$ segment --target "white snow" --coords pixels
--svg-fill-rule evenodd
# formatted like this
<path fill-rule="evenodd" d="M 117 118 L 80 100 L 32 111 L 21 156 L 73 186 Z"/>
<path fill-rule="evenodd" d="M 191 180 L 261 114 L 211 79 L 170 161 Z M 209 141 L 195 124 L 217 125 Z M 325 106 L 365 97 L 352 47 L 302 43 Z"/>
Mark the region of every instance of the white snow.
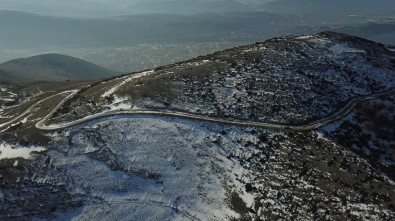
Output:
<path fill-rule="evenodd" d="M 6 143 L 1 143 L 0 146 L 0 160 L 3 159 L 12 159 L 17 158 L 30 159 L 32 158 L 31 153 L 34 152 L 41 152 L 46 150 L 46 148 L 38 146 L 26 147 L 22 147 L 17 145 L 13 145 Z"/>
<path fill-rule="evenodd" d="M 301 40 L 313 38 L 315 36 L 309 35 L 305 35 L 307 36 L 300 36 L 296 37 L 296 39 Z"/>
<path fill-rule="evenodd" d="M 325 134 L 319 131 L 317 131 L 313 132 L 317 135 L 317 139 L 319 140 L 323 140 L 328 141 L 330 140 L 325 136 Z"/>
<path fill-rule="evenodd" d="M 321 46 L 322 47 L 324 47 L 328 44 L 332 42 L 328 39 L 324 38 L 312 38 L 310 39 L 309 40 L 309 41 L 317 44 Z"/>
<path fill-rule="evenodd" d="M 11 102 L 15 100 L 16 99 L 6 98 L 5 98 L 0 99 L 7 102 Z"/>
<path fill-rule="evenodd" d="M 17 94 L 12 92 L 7 92 L 13 96 L 19 96 Z"/>
<path fill-rule="evenodd" d="M 238 193 L 248 206 L 254 206 L 254 197 L 244 192 L 244 185 L 237 183 L 233 173 L 238 173 L 244 180 L 249 180 L 248 174 L 237 162 L 227 158 L 225 152 L 210 140 L 218 136 L 218 132 L 207 128 L 199 122 L 163 117 L 147 117 L 141 118 L 137 116 L 103 121 L 88 127 L 100 132 L 102 140 L 106 141 L 105 147 L 100 144 L 93 145 L 83 134 L 78 134 L 66 139 L 73 139 L 73 146 L 60 146 L 67 155 L 54 150 L 48 152 L 55 167 L 65 168 L 79 186 L 74 186 L 72 192 L 84 194 L 87 190 L 94 197 L 100 198 L 103 202 L 95 202 L 85 205 L 80 214 L 73 214 L 77 220 L 107 220 L 111 218 L 119 220 L 127 219 L 132 220 L 188 220 L 192 217 L 197 220 L 226 220 L 230 217 L 240 217 L 237 213 L 231 210 L 228 204 L 227 191 L 224 185 L 229 185 L 233 191 Z M 106 159 L 95 161 L 84 154 L 94 155 L 108 149 L 112 152 L 102 156 L 114 156 L 124 169 L 117 171 L 111 170 L 106 163 Z M 152 179 L 142 178 L 148 173 L 159 174 L 160 183 Z M 229 148 L 234 148 L 232 142 L 228 141 Z M 84 176 L 77 176 L 84 170 Z"/>
<path fill-rule="evenodd" d="M 122 86 L 131 81 L 135 79 L 137 79 L 151 74 L 154 73 L 154 70 L 152 70 L 143 72 L 130 76 L 126 76 L 124 80 L 120 83 L 113 87 L 109 90 L 105 92 L 105 93 L 100 96 L 103 98 L 104 98 L 111 95 L 115 92 Z"/>
<path fill-rule="evenodd" d="M 110 111 L 123 110 L 127 110 L 131 109 L 131 105 L 128 100 L 128 98 L 121 98 L 117 96 L 114 96 L 114 100 L 112 104 L 108 106 L 110 109 Z"/>
<path fill-rule="evenodd" d="M 259 49 L 257 48 L 249 48 L 251 49 L 247 49 L 242 52 L 251 52 L 256 51 Z"/>
<path fill-rule="evenodd" d="M 26 117 L 21 121 L 19 121 L 23 124 L 27 123 L 28 119 L 28 118 L 30 115 L 27 117 Z"/>
<path fill-rule="evenodd" d="M 335 54 L 350 53 L 366 53 L 366 51 L 354 48 L 352 48 L 346 45 L 337 43 L 337 44 L 332 45 L 329 49 L 331 51 Z"/>
<path fill-rule="evenodd" d="M 131 105 L 126 103 L 116 103 L 118 104 L 114 104 L 110 106 L 111 110 L 111 111 L 120 110 L 127 110 L 131 108 Z"/>

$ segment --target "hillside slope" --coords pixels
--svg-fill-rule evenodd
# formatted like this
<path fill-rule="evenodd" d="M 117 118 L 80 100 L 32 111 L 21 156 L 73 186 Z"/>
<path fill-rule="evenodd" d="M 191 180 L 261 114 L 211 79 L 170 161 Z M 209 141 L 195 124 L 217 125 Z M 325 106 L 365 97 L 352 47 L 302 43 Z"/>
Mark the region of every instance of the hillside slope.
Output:
<path fill-rule="evenodd" d="M 116 74 L 115 72 L 109 70 L 91 63 L 73 57 L 57 54 L 47 54 L 43 55 L 40 55 L 27 58 L 17 59 L 0 64 L 0 70 L 5 73 L 0 76 L 0 82 L 24 84 L 45 81 L 49 82 L 53 81 L 76 80 L 88 80 L 105 78 L 110 77 Z"/>
<path fill-rule="evenodd" d="M 0 199 L 1 203 L 0 218 L 26 220 L 25 217 L 49 220 L 62 220 L 66 217 L 82 220 L 106 220 L 114 218 L 118 220 L 248 220 L 255 219 L 342 220 L 346 217 L 351 220 L 394 219 L 395 184 L 391 179 L 346 147 L 337 144 L 320 132 L 314 131 L 301 133 L 273 131 L 250 127 L 236 127 L 158 116 L 121 116 L 96 121 L 69 129 L 47 134 L 53 141 L 44 152 L 18 157 L 18 152 L 28 148 L 9 143 L 0 145 L 0 150 L 6 154 L 13 148 L 15 152 L 12 157 L 0 160 Z M 43 147 L 29 146 L 30 150 L 43 151 Z"/>
<path fill-rule="evenodd" d="M 261 43 L 231 49 L 203 57 L 141 73 L 128 75 L 86 88 L 64 106 L 58 113 L 58 121 L 70 120 L 96 112 L 114 109 L 116 105 L 144 109 L 151 109 L 184 112 L 223 118 L 296 125 L 311 122 L 329 115 L 342 107 L 352 98 L 388 90 L 394 88 L 395 76 L 395 53 L 383 45 L 359 38 L 331 32 L 325 32 L 314 36 L 296 37 L 292 36 L 272 39 Z"/>

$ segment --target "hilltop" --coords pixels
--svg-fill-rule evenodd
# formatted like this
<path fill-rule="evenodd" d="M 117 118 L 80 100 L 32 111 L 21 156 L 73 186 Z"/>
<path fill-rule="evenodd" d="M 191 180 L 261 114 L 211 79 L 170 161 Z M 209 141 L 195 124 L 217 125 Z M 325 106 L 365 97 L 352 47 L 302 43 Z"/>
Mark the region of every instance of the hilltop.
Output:
<path fill-rule="evenodd" d="M 324 32 L 316 35 L 300 37 L 292 36 L 271 39 L 267 41 L 223 51 L 210 55 L 140 73 L 131 74 L 109 80 L 83 89 L 58 112 L 54 121 L 66 121 L 114 108 L 118 105 L 136 109 L 149 109 L 184 112 L 215 117 L 293 125 L 308 123 L 334 113 L 354 97 L 385 91 L 393 88 L 395 79 L 394 72 L 395 53 L 384 45 L 356 37 L 330 32 Z"/>
<path fill-rule="evenodd" d="M 25 84 L 39 82 L 49 82 L 71 80 L 90 80 L 107 78 L 115 75 L 115 72 L 77 58 L 58 54 L 45 54 L 26 58 L 16 59 L 0 64 L 0 71 L 4 73 L 0 75 L 0 82 L 4 83 Z"/>

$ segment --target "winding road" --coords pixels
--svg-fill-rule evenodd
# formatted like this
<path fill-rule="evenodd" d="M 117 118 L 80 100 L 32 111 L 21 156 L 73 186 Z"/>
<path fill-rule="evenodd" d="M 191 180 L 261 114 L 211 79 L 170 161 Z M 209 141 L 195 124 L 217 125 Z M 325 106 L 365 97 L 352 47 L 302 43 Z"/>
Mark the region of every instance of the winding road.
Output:
<path fill-rule="evenodd" d="M 64 91 L 47 97 L 35 103 L 30 106 L 20 114 L 20 115 L 13 118 L 6 122 L 0 124 L 0 128 L 8 127 L 19 120 L 23 117 L 29 114 L 33 108 L 34 108 L 38 105 L 54 97 L 67 93 L 74 92 L 73 95 L 79 91 L 77 90 L 75 91 Z M 67 96 L 62 102 L 64 103 L 67 98 L 69 99 Z M 59 105 L 54 108 L 55 109 L 56 107 L 56 109 L 60 107 Z M 0 132 L 2 132 L 1 130 Z M 52 114 L 52 111 L 51 112 Z"/>
<path fill-rule="evenodd" d="M 86 123 L 90 121 L 102 118 L 120 115 L 155 115 L 185 118 L 195 120 L 205 121 L 229 125 L 242 126 L 250 126 L 278 130 L 287 129 L 285 130 L 302 131 L 306 131 L 316 129 L 338 120 L 346 116 L 354 109 L 357 104 L 395 93 L 395 89 L 393 87 L 392 89 L 382 92 L 364 96 L 353 98 L 341 109 L 331 115 L 316 121 L 306 124 L 297 126 L 269 123 L 249 121 L 233 120 L 229 120 L 194 114 L 181 112 L 173 112 L 154 110 L 120 110 L 105 112 L 87 116 L 77 120 L 65 123 L 52 125 L 45 125 L 52 117 L 55 112 L 68 100 L 78 93 L 78 90 L 66 91 L 56 94 L 71 93 L 66 97 L 46 116 L 38 122 L 36 124 L 36 128 L 46 131 L 51 131 L 64 129 Z M 44 101 L 42 100 L 35 105 Z"/>

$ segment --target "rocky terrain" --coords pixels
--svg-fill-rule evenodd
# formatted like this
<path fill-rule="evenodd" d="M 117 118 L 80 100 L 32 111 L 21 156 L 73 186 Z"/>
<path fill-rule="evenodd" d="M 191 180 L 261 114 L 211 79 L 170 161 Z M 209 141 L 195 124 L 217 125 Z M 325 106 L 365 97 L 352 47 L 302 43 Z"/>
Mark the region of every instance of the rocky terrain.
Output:
<path fill-rule="evenodd" d="M 93 112 L 102 112 L 118 105 L 129 108 L 169 110 L 236 119 L 295 125 L 313 121 L 328 115 L 341 107 L 351 98 L 391 89 L 394 85 L 395 53 L 385 46 L 367 40 L 331 32 L 325 32 L 312 36 L 275 38 L 262 43 L 231 49 L 177 64 L 163 67 L 141 74 L 126 76 L 88 87 L 67 103 L 58 113 L 58 121 L 67 121 L 91 114 Z"/>
<path fill-rule="evenodd" d="M 395 147 L 394 138 L 395 133 L 394 128 L 395 122 L 394 109 L 395 107 L 394 96 L 387 97 L 371 101 L 360 105 L 348 116 L 335 124 L 323 128 L 329 136 L 336 142 L 344 146 L 348 146 L 355 152 L 367 159 L 374 165 L 387 173 L 387 175 L 393 179 L 395 178 Z"/>
<path fill-rule="evenodd" d="M 154 219 L 167 220 L 249 220 L 257 218 L 265 220 L 285 219 L 315 220 L 320 219 L 341 220 L 345 218 L 353 220 L 391 220 L 394 216 L 394 184 L 392 180 L 346 146 L 338 145 L 320 132 L 297 133 L 289 132 L 276 132 L 254 128 L 229 127 L 164 117 L 123 117 L 105 120 L 69 130 L 49 134 L 54 141 L 46 152 L 38 154 L 32 163 L 22 159 L 2 161 L 1 174 L 1 213 L 3 218 L 24 220 L 32 218 L 59 219 L 76 216 L 76 220 L 105 220 L 109 218 L 147 220 Z"/>
<path fill-rule="evenodd" d="M 34 88 L 24 89 L 22 99 L 30 111 L 13 111 L 13 105 L 6 111 L 13 114 L 14 122 L 6 123 L 13 118 L 0 120 L 0 220 L 258 220 L 395 220 L 394 145 L 394 107 L 395 53 L 391 47 L 343 34 L 326 32 L 311 36 L 287 36 L 248 46 L 240 47 L 168 66 L 113 78 L 103 81 L 63 85 L 39 85 L 43 95 L 52 95 L 50 99 L 40 96 L 36 98 L 26 95 L 34 93 Z M 317 122 L 341 110 L 349 101 L 359 97 L 369 97 L 346 108 L 340 118 L 324 123 L 316 129 L 294 130 L 292 126 Z M 278 128 L 252 126 L 248 122 L 280 124 Z M 224 119 L 248 123 L 236 126 L 222 123 Z M 157 114 L 137 114 L 135 110 L 155 110 Z M 194 119 L 164 113 L 182 113 L 194 115 Z M 66 122 L 77 122 L 69 126 L 64 126 Z M 95 114 L 110 113 L 95 118 Z M 214 119 L 209 123 L 204 116 Z"/>

